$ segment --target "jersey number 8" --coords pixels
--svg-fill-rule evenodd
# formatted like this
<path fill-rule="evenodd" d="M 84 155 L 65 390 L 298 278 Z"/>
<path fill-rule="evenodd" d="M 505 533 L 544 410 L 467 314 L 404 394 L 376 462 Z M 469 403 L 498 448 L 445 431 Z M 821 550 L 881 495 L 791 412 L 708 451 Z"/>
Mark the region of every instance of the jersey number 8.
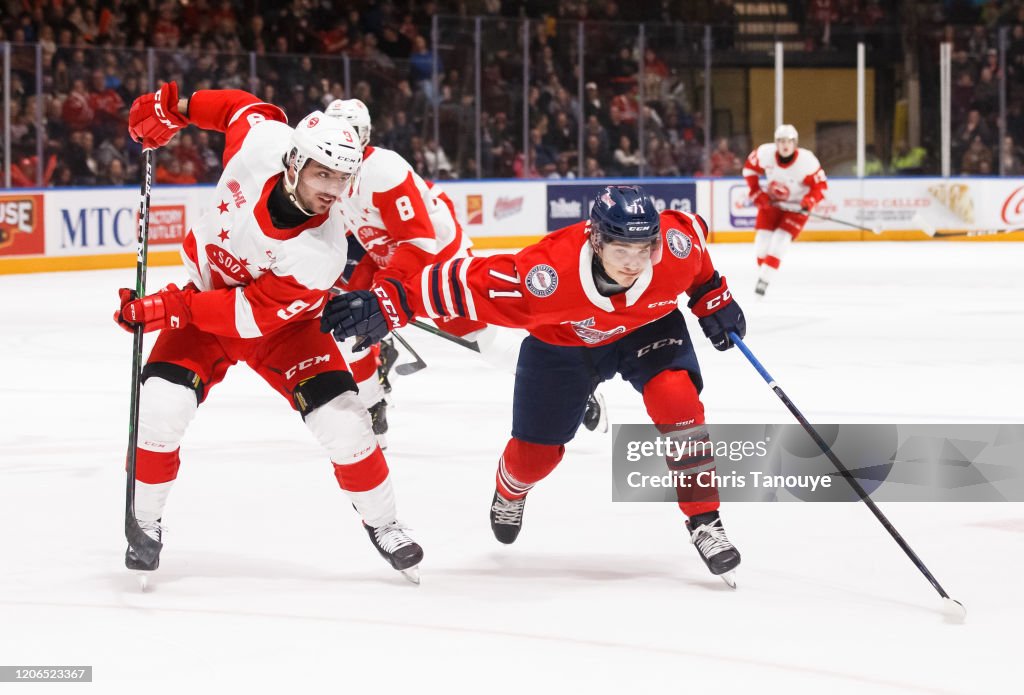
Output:
<path fill-rule="evenodd" d="M 411 219 L 416 215 L 412 205 L 410 197 L 407 194 L 396 199 L 395 203 L 399 218 L 403 221 L 407 221 Z"/>

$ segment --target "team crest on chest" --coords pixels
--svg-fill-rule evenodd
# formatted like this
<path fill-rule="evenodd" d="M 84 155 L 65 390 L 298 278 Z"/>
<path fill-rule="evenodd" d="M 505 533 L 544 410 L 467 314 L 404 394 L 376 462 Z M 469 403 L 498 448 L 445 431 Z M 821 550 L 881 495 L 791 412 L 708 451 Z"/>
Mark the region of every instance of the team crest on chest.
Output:
<path fill-rule="evenodd" d="M 528 290 L 534 295 L 538 297 L 548 297 L 556 290 L 558 283 L 558 277 L 556 272 L 551 266 L 544 264 L 540 264 L 535 266 L 528 272 L 525 283 Z"/>
<path fill-rule="evenodd" d="M 688 257 L 692 249 L 692 240 L 680 230 L 673 228 L 667 232 L 667 242 L 670 252 L 678 258 L 683 259 Z"/>
<path fill-rule="evenodd" d="M 582 341 L 588 344 L 595 344 L 603 342 L 617 335 L 625 333 L 625 326 L 618 326 L 608 332 L 593 328 L 596 320 L 592 317 L 581 321 L 571 323 L 572 328 Z"/>

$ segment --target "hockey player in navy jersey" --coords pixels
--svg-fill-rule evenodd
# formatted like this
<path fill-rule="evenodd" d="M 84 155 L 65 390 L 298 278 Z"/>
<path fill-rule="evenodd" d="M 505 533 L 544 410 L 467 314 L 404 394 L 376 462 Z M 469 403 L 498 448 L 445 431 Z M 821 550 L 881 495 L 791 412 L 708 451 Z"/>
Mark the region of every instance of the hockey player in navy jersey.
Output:
<path fill-rule="evenodd" d="M 336 479 L 361 517 L 372 544 L 393 567 L 418 582 L 416 568 L 424 554 L 396 518 L 395 498 L 388 466 L 372 432 L 370 417 L 356 394 L 356 385 L 335 341 L 320 332 L 317 319 L 346 261 L 345 227 L 336 203 L 362 161 L 362 145 L 349 124 L 315 110 L 291 129 L 282 110 L 240 90 L 202 90 L 182 99 L 172 81 L 155 93 L 136 98 L 130 112 L 129 133 L 147 149 L 165 145 L 179 129 L 192 125 L 225 133 L 224 170 L 208 205 L 185 236 L 181 253 L 190 280 L 182 289 L 173 285 L 139 300 L 123 289 L 116 319 L 127 327 L 143 326 L 144 331 L 161 330 L 142 373 L 135 506 L 140 526 L 152 537 L 159 539 L 166 500 L 178 473 L 180 441 L 198 408 L 232 365 L 243 360 L 290 403 L 331 458 Z M 152 572 L 160 562 L 143 563 L 129 546 L 125 564 L 132 569 Z"/>
<path fill-rule="evenodd" d="M 724 278 L 714 269 L 706 243 L 707 226 L 699 216 L 671 210 L 658 213 L 652 200 L 637 186 L 609 186 L 597 196 L 589 219 L 554 232 L 518 253 L 459 259 L 428 267 L 410 277 L 380 279 L 371 290 L 333 297 L 324 312 L 321 328 L 341 338 L 357 335 L 377 339 L 416 316 L 436 318 L 456 316 L 529 330 L 520 352 L 514 392 L 512 435 L 500 457 L 490 515 L 493 534 L 503 543 L 513 543 L 521 531 L 527 493 L 556 467 L 582 421 L 587 397 L 595 384 L 621 374 L 641 394 L 650 417 L 662 432 L 682 442 L 707 441 L 703 406 L 699 394 L 704 382 L 677 299 L 684 291 L 705 335 L 719 351 L 731 348 L 730 331 L 745 335 L 745 319 Z M 720 517 L 717 490 L 693 486 L 676 492 L 692 541 L 709 569 L 730 583 L 741 556 L 726 536 Z M 695 454 L 667 462 L 686 477 L 714 468 L 713 455 Z"/>

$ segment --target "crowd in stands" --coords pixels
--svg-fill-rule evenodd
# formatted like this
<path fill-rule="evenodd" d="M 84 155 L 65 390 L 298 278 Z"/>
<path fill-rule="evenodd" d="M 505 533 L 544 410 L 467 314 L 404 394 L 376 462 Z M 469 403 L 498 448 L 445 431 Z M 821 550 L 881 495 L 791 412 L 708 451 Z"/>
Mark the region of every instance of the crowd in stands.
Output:
<path fill-rule="evenodd" d="M 650 16 L 650 4 L 594 0 L 352 0 L 339 12 L 336 3 L 296 0 L 286 3 L 259 3 L 252 0 L 78 0 L 0 0 L 0 40 L 12 42 L 11 118 L 12 178 L 15 185 L 39 185 L 38 170 L 47 186 L 118 185 L 138 181 L 139 146 L 126 136 L 127 110 L 135 97 L 167 80 L 177 80 L 183 94 L 210 88 L 244 88 L 284 108 L 293 122 L 336 98 L 355 97 L 367 103 L 374 118 L 373 143 L 399 151 L 421 174 L 433 178 L 495 178 L 552 177 L 737 175 L 752 144 L 744 134 L 716 135 L 707 157 L 703 111 L 695 108 L 698 63 L 679 68 L 677 34 L 653 32 L 641 56 L 623 22 L 712 22 L 716 49 L 729 50 L 736 18 L 732 0 L 698 3 L 662 0 L 658 16 Z M 993 18 L 980 11 L 969 28 L 954 31 L 954 162 L 964 174 L 997 171 L 1002 156 L 1008 174 L 1021 172 L 1021 155 L 1014 144 L 1024 132 L 1024 9 L 1019 9 L 1006 65 L 1012 84 L 1006 142 L 994 141 L 998 67 L 991 58 L 996 27 L 1015 3 L 988 2 L 1003 9 Z M 158 153 L 157 182 L 183 184 L 215 181 L 221 170 L 219 134 L 190 128 Z M 820 22 L 881 21 L 885 14 L 876 0 L 797 0 L 790 5 L 808 15 L 807 26 L 818 32 Z M 927 151 L 894 142 L 886 171 L 915 173 L 931 163 Z M 477 144 L 473 29 L 475 16 L 482 16 L 480 140 Z M 582 104 L 577 91 L 576 20 L 588 21 Z M 542 17 L 530 25 L 526 89 L 520 16 Z M 37 162 L 38 114 L 43 114 L 43 163 Z M 437 47 L 432 44 L 431 17 L 444 16 Z M 962 9 L 956 0 L 952 10 L 937 2 L 945 22 Z M 37 49 L 42 65 L 42 90 L 37 94 Z M 811 33 L 808 46 L 822 45 Z"/>

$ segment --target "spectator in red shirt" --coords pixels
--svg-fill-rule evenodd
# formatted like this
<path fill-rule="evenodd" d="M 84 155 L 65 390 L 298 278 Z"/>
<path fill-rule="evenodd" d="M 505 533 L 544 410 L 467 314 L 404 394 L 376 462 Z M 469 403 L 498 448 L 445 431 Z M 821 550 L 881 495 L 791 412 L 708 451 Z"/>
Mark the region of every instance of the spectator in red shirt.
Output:
<path fill-rule="evenodd" d="M 89 105 L 94 114 L 93 121 L 93 129 L 101 139 L 110 137 L 116 132 L 124 130 L 126 126 L 126 108 L 125 103 L 117 91 L 106 84 L 106 76 L 102 70 L 97 69 L 93 71 L 91 78 L 91 90 L 89 96 Z"/>
<path fill-rule="evenodd" d="M 710 159 L 710 176 L 734 176 L 740 174 L 742 167 L 742 163 L 737 155 L 731 151 L 728 138 L 722 138 L 719 139 Z"/>
<path fill-rule="evenodd" d="M 83 130 L 91 126 L 94 118 L 94 113 L 89 94 L 82 79 L 75 79 L 72 83 L 70 92 L 63 103 L 61 114 L 62 119 L 69 130 L 74 131 Z"/>

